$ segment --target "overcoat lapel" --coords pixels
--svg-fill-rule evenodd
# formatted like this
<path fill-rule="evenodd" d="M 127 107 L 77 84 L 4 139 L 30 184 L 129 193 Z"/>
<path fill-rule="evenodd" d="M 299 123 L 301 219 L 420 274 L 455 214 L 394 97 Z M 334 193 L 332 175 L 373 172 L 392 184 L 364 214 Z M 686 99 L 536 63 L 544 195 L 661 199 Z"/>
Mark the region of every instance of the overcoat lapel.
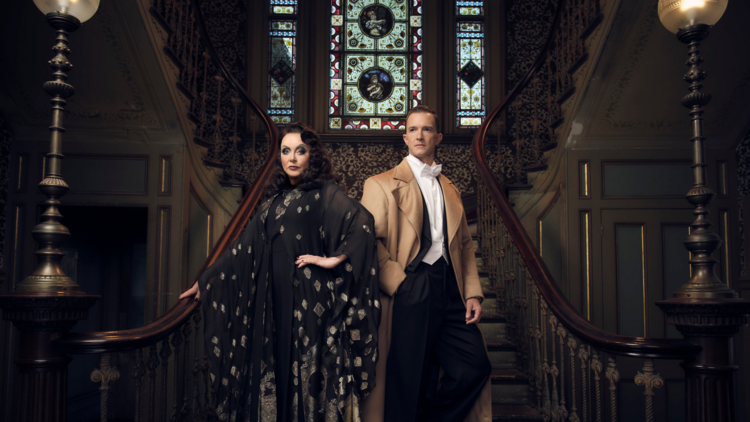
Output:
<path fill-rule="evenodd" d="M 440 184 L 442 188 L 446 215 L 448 234 L 448 241 L 447 245 L 450 245 L 455 237 L 460 225 L 463 209 L 461 199 L 457 189 L 449 179 L 440 173 L 439 178 Z"/>
<path fill-rule="evenodd" d="M 419 241 L 423 221 L 423 203 L 420 189 L 412 170 L 405 158 L 395 169 L 393 178 L 397 180 L 397 184 L 392 193 L 399 209 L 404 213 L 416 234 L 417 242 Z M 419 250 L 419 244 L 416 249 Z"/>

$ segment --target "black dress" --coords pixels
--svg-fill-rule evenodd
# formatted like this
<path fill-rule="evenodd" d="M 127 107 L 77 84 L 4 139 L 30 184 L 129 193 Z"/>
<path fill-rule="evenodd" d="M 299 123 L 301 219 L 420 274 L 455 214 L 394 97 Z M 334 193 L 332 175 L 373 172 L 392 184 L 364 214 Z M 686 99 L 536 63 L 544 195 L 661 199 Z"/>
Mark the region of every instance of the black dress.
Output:
<path fill-rule="evenodd" d="M 216 412 L 221 420 L 240 421 L 345 421 L 358 419 L 360 402 L 374 387 L 374 372 L 377 361 L 377 330 L 380 318 L 380 309 L 377 273 L 378 268 L 372 215 L 332 182 L 328 182 L 322 188 L 306 192 L 296 189 L 265 201 L 239 238 L 199 279 L 205 319 L 205 335 L 211 363 L 210 377 L 217 404 Z M 299 269 L 294 265 L 295 257 L 305 254 L 333 257 L 344 254 L 349 258 L 332 270 L 310 265 Z"/>

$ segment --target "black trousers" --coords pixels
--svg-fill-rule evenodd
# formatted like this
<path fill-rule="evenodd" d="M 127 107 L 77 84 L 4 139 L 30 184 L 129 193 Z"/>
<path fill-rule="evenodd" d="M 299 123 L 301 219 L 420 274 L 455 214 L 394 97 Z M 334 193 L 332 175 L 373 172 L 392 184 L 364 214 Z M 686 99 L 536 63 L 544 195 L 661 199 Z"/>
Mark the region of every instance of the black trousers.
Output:
<path fill-rule="evenodd" d="M 491 365 L 486 353 L 481 333 L 476 324 L 466 325 L 465 320 L 466 309 L 459 292 L 453 268 L 441 258 L 433 266 L 422 262 L 413 273 L 407 273 L 407 277 L 394 296 L 391 342 L 387 363 L 386 379 L 385 420 L 389 422 L 410 422 L 419 421 L 442 422 L 461 422 L 465 418 L 484 387 L 491 373 Z M 437 390 L 438 370 L 441 366 L 444 372 Z"/>

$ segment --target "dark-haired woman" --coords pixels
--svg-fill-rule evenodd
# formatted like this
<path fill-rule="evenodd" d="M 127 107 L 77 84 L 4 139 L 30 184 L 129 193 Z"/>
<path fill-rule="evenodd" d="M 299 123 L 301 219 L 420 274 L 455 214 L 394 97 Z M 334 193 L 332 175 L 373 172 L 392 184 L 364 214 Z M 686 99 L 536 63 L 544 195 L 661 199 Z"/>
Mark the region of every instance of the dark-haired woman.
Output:
<path fill-rule="evenodd" d="M 339 187 L 329 159 L 316 133 L 305 124 L 293 123 L 283 131 L 275 173 L 267 187 L 268 196 L 242 234 L 218 260 L 201 275 L 195 285 L 179 297 L 193 296 L 203 299 L 205 334 L 210 360 L 210 376 L 217 399 L 216 413 L 220 420 L 241 421 L 359 421 L 359 403 L 374 387 L 374 372 L 377 361 L 377 332 L 380 316 L 376 247 L 372 215 Z"/>

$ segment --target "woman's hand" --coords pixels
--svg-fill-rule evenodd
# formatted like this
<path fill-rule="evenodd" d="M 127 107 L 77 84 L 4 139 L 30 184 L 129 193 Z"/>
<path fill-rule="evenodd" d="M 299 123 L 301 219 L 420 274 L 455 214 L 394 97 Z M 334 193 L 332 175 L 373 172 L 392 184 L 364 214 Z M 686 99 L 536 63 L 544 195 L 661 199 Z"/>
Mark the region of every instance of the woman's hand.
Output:
<path fill-rule="evenodd" d="M 197 280 L 194 285 L 188 290 L 182 293 L 179 297 L 180 300 L 186 297 L 195 296 L 195 300 L 199 300 L 200 298 L 200 293 L 199 288 Z"/>
<path fill-rule="evenodd" d="M 335 267 L 344 261 L 347 257 L 346 255 L 342 255 L 335 257 L 330 258 L 311 255 L 303 255 L 298 257 L 295 263 L 298 269 L 310 264 L 319 266 L 323 268 L 330 269 Z"/>

